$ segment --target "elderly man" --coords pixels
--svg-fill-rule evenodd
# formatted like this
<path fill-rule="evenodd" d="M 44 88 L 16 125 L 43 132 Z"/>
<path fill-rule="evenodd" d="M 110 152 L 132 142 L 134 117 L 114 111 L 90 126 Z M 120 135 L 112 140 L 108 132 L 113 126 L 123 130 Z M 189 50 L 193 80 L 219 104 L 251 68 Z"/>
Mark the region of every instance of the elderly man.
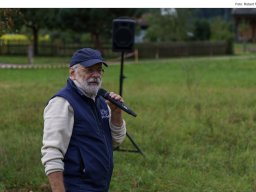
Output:
<path fill-rule="evenodd" d="M 87 192 L 91 191 L 98 192 L 106 192 L 108 191 L 113 169 L 113 148 L 117 147 L 124 140 L 126 133 L 126 127 L 125 122 L 122 117 L 122 111 L 114 105 L 106 101 L 100 96 L 97 93 L 102 84 L 103 65 L 107 66 L 102 57 L 99 51 L 89 48 L 84 48 L 75 52 L 72 57 L 70 64 L 69 77 L 67 81 L 67 85 L 51 98 L 44 110 L 44 127 L 42 153 L 42 162 L 45 168 L 45 172 L 48 178 L 51 188 L 53 192 Z M 122 97 L 110 91 L 110 96 L 115 100 L 123 102 Z"/>

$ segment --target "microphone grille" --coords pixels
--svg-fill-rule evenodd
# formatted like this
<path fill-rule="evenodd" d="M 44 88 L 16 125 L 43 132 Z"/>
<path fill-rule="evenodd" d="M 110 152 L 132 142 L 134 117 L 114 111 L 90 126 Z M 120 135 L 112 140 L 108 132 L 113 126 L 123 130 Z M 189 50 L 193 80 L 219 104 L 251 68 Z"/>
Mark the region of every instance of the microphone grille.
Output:
<path fill-rule="evenodd" d="M 102 96 L 106 96 L 104 95 L 108 92 L 107 91 L 101 88 L 98 90 L 98 95 Z"/>

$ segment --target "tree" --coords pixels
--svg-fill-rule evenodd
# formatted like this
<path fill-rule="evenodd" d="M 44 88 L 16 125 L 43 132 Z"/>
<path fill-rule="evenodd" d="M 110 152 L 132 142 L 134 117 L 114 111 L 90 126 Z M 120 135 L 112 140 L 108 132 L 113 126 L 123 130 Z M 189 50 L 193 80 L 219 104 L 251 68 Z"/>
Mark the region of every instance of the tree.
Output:
<path fill-rule="evenodd" d="M 4 9 L 0 9 L 0 35 L 4 33 L 7 33 L 12 31 L 16 31 L 19 27 L 20 26 L 18 22 L 17 23 L 17 18 L 21 16 L 19 9 L 16 9 L 6 8 Z"/>
<path fill-rule="evenodd" d="M 252 35 L 252 30 L 250 26 L 250 23 L 248 21 L 244 20 L 243 19 L 241 23 L 239 23 L 238 30 L 239 35 L 239 39 L 242 40 L 243 44 L 243 51 L 246 52 L 247 50 L 247 43 Z"/>
<path fill-rule="evenodd" d="M 155 9 L 146 19 L 149 24 L 149 27 L 146 36 L 147 39 L 151 41 L 175 41 L 186 40 L 187 38 L 187 32 L 189 32 L 191 27 L 190 25 L 189 18 L 191 10 L 189 9 L 176 9 L 171 11 L 165 10 L 161 12 L 159 9 Z"/>
<path fill-rule="evenodd" d="M 32 37 L 33 42 L 33 46 L 34 54 L 37 55 L 38 53 L 38 41 L 39 33 L 40 29 L 52 28 L 54 26 L 55 22 L 55 17 L 57 13 L 57 9 L 47 9 L 39 8 L 35 9 L 28 8 L 24 9 L 20 9 L 21 15 L 22 15 L 21 20 L 26 27 L 31 29 L 33 38 Z"/>
<path fill-rule="evenodd" d="M 209 20 L 216 17 L 220 17 L 224 20 L 227 21 L 231 21 L 232 19 L 232 14 L 231 16 L 232 9 L 230 8 L 197 8 L 193 9 L 193 17 L 197 19 L 203 18 Z"/>
<path fill-rule="evenodd" d="M 111 33 L 112 24 L 112 20 L 116 18 L 121 16 L 125 16 L 133 18 L 140 15 L 145 9 L 131 9 L 127 8 L 121 9 L 101 9 L 97 8 L 95 9 L 91 8 L 85 9 L 50 9 L 38 8 L 34 9 L 30 8 L 24 9 L 19 9 L 20 17 L 13 17 L 20 23 L 24 25 L 31 30 L 33 43 L 34 53 L 36 56 L 38 53 L 38 40 L 39 34 L 41 29 L 48 30 L 53 30 L 58 33 L 70 32 L 80 35 L 80 34 L 89 33 L 91 34 L 91 38 L 96 48 L 101 49 L 101 39 L 105 37 L 106 38 L 110 39 Z"/>
<path fill-rule="evenodd" d="M 212 19 L 210 23 L 211 35 L 211 40 L 226 40 L 234 37 L 233 33 L 232 26 L 231 22 L 226 21 L 224 20 L 220 17 L 216 17 Z"/>
<path fill-rule="evenodd" d="M 227 52 L 228 53 L 233 54 L 233 47 L 234 35 L 232 27 L 232 23 L 230 21 L 224 20 L 220 17 L 216 17 L 212 19 L 210 23 L 211 33 L 211 40 L 222 40 L 226 41 L 228 45 Z"/>
<path fill-rule="evenodd" d="M 86 9 L 60 9 L 58 16 L 58 23 L 62 30 L 67 30 L 67 29 L 71 30 L 75 32 L 83 33 L 87 32 L 91 34 L 91 38 L 94 43 L 94 47 L 101 50 L 102 43 L 101 41 L 103 37 L 110 38 L 112 25 L 112 20 L 116 18 L 121 16 L 125 16 L 133 18 L 139 15 L 143 12 L 143 9 L 130 9 L 128 8 L 118 9 L 96 8 L 98 9 L 90 8 Z"/>
<path fill-rule="evenodd" d="M 194 35 L 193 39 L 196 40 L 204 41 L 205 40 L 209 40 L 211 36 L 211 30 L 210 25 L 208 21 L 204 19 L 200 19 L 195 22 L 194 33 Z"/>

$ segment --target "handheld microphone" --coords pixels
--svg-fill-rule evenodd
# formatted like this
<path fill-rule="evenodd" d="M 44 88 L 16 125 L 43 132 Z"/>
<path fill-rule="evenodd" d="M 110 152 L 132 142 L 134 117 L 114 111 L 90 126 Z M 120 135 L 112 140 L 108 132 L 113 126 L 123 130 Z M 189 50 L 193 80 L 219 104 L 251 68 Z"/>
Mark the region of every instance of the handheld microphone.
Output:
<path fill-rule="evenodd" d="M 100 88 L 98 92 L 98 96 L 99 95 L 103 97 L 107 100 L 109 101 L 124 111 L 131 115 L 135 117 L 138 115 L 134 112 L 126 105 L 122 102 L 116 100 L 111 97 L 110 97 L 109 93 L 105 90 L 101 88 Z"/>

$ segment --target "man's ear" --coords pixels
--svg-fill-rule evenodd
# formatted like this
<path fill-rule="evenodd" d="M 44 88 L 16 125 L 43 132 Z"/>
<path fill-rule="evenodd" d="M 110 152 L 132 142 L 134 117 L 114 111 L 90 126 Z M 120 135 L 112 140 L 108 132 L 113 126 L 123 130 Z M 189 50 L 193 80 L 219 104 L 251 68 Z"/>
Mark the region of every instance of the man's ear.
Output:
<path fill-rule="evenodd" d="M 75 80 L 75 70 L 72 68 L 70 68 L 69 71 L 70 78 L 73 80 Z"/>

